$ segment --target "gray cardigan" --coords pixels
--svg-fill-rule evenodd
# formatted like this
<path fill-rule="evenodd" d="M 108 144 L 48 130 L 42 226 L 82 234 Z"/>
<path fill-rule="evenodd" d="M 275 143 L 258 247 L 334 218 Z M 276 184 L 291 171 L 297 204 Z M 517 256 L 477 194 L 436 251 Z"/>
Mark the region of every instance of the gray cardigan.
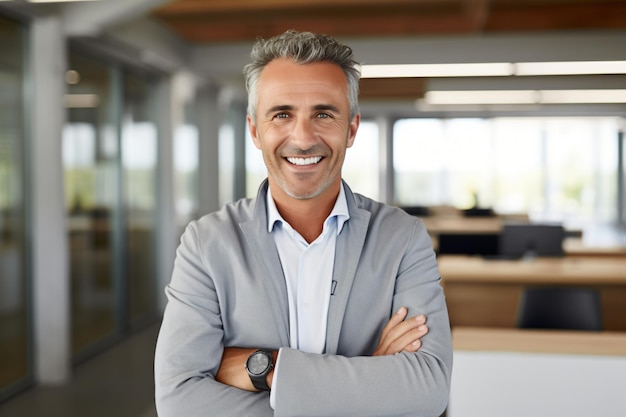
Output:
<path fill-rule="evenodd" d="M 344 183 L 350 216 L 338 238 L 333 279 L 337 283 L 329 307 L 325 354 L 310 354 L 289 348 L 289 319 L 286 286 L 274 240 L 268 232 L 266 206 L 267 182 L 263 182 L 256 199 L 240 200 L 189 224 L 181 239 L 170 284 L 166 288 L 168 302 L 157 344 L 155 359 L 156 405 L 160 417 L 226 416 L 231 417 L 290 416 L 439 416 L 447 405 L 452 363 L 452 347 L 447 309 L 431 241 L 422 222 L 400 210 L 353 193 Z M 277 384 L 275 411 L 269 406 L 269 393 L 250 393 L 214 381 L 224 347 L 282 348 Z M 382 328 L 400 306 L 408 307 L 410 316 L 425 313 L 429 329 L 419 352 L 373 357 Z"/>

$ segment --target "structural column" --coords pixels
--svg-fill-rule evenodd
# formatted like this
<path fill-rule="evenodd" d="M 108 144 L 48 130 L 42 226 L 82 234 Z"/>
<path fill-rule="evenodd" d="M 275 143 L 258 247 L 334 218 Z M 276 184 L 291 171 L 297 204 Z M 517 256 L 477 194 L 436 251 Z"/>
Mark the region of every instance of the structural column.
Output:
<path fill-rule="evenodd" d="M 63 178 L 62 145 L 62 132 L 66 118 L 64 105 L 66 57 L 65 38 L 61 21 L 58 17 L 36 18 L 32 24 L 30 52 L 30 62 L 32 85 L 31 122 L 30 162 L 32 175 L 30 179 L 32 228 L 31 232 L 33 276 L 34 344 L 35 376 L 37 382 L 44 384 L 64 383 L 69 379 L 71 358 L 70 337 L 70 303 L 66 220 Z"/>

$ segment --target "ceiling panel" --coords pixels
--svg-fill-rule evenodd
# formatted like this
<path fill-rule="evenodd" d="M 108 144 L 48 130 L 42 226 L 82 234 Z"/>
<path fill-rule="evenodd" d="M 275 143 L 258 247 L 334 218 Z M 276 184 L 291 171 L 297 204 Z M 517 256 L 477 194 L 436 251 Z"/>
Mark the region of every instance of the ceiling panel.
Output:
<path fill-rule="evenodd" d="M 338 36 L 361 37 L 439 35 L 468 33 L 550 31 L 604 29 L 626 29 L 626 0 L 385 0 L 174 0 L 154 10 L 153 15 L 185 40 L 195 43 L 204 43 L 252 40 L 259 36 L 268 37 L 289 29 L 308 30 Z"/>

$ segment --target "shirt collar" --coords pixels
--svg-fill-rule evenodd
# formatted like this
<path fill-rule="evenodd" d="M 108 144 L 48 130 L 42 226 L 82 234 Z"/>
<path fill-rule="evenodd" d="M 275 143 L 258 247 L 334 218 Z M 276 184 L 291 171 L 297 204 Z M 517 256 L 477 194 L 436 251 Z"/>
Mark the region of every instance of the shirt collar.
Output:
<path fill-rule="evenodd" d="M 341 183 L 340 192 L 333 208 L 330 214 L 326 219 L 325 224 L 328 223 L 329 219 L 336 217 L 337 221 L 337 236 L 341 231 L 344 224 L 350 217 L 348 209 L 347 201 L 343 183 Z M 271 190 L 268 185 L 267 196 L 268 233 L 272 233 L 274 226 L 276 222 L 287 223 L 279 213 L 271 194 Z"/>

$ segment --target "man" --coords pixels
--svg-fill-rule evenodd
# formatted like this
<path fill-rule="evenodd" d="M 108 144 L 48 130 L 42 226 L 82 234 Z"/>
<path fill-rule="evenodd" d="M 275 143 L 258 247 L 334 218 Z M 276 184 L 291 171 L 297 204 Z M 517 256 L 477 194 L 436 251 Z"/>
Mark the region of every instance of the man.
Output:
<path fill-rule="evenodd" d="M 161 417 L 224 416 L 439 416 L 447 405 L 452 361 L 451 339 L 447 311 L 431 241 L 421 221 L 401 211 L 353 193 L 340 177 L 346 150 L 353 144 L 360 120 L 357 100 L 359 71 L 350 48 L 327 36 L 290 31 L 274 38 L 257 41 L 244 72 L 249 95 L 248 126 L 255 145 L 261 150 L 269 174 L 255 199 L 241 200 L 190 224 L 181 239 L 171 282 L 166 289 L 168 301 L 157 346 L 155 362 L 157 411 Z"/>

